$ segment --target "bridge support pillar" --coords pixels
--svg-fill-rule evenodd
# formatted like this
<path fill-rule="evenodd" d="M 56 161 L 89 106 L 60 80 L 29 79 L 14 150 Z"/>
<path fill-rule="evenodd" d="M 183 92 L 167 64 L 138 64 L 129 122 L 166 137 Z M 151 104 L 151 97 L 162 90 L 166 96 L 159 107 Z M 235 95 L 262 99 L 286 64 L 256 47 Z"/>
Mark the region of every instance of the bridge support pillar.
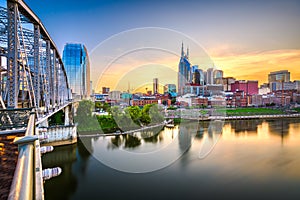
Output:
<path fill-rule="evenodd" d="M 70 121 L 69 114 L 70 116 L 69 112 L 70 114 L 69 106 L 65 107 L 64 114 L 65 112 L 65 118 L 64 125 L 66 126 L 70 125 Z"/>

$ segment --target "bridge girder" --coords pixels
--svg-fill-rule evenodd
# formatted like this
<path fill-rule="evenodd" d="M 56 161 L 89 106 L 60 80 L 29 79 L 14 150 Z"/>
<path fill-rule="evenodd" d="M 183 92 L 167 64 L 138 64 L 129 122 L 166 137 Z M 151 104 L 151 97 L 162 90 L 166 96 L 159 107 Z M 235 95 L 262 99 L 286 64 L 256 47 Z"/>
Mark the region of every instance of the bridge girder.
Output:
<path fill-rule="evenodd" d="M 33 11 L 28 7 L 26 3 L 21 0 L 7 0 L 7 8 L 0 7 L 0 57 L 6 57 L 7 62 L 6 66 L 1 66 L 0 70 L 0 80 L 1 88 L 0 94 L 6 103 L 7 107 L 12 108 L 24 107 L 30 107 L 34 106 L 38 108 L 44 108 L 44 112 L 48 112 L 55 108 L 65 103 L 71 99 L 69 86 L 65 68 L 58 50 L 55 44 L 41 21 Z M 19 94 L 22 94 L 22 103 L 20 101 Z M 26 104 L 24 100 L 30 102 Z"/>

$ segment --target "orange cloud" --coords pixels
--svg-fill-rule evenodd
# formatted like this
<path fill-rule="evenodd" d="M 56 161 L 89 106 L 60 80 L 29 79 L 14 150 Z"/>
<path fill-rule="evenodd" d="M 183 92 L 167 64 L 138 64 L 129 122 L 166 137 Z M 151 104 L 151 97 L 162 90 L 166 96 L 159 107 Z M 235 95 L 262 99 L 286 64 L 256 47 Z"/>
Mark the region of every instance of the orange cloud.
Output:
<path fill-rule="evenodd" d="M 285 50 L 278 50 L 259 52 L 255 52 L 239 54 L 237 53 L 233 54 L 229 54 L 226 52 L 219 51 L 214 51 L 211 55 L 212 59 L 216 65 L 224 71 L 225 76 L 232 76 L 238 79 L 253 80 L 258 80 L 260 84 L 268 81 L 268 74 L 272 71 L 282 70 L 284 69 L 290 71 L 292 80 L 300 80 L 300 50 L 296 49 L 287 49 Z"/>

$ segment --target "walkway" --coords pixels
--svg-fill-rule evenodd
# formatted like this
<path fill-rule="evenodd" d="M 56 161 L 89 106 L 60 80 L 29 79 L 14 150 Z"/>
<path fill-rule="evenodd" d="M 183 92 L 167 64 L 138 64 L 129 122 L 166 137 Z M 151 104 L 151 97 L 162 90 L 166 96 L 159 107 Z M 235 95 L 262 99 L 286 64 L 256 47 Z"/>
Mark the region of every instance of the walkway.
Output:
<path fill-rule="evenodd" d="M 18 158 L 18 146 L 14 144 L 13 145 L 13 141 L 16 136 L 21 137 L 19 136 L 24 136 L 24 134 L 12 135 L 4 135 L 0 134 L 0 173 L 0 181 L 1 179 L 0 188 L 0 200 L 4 199 L 6 200 L 8 197 L 10 190 L 11 185 L 14 175 L 14 173 Z"/>

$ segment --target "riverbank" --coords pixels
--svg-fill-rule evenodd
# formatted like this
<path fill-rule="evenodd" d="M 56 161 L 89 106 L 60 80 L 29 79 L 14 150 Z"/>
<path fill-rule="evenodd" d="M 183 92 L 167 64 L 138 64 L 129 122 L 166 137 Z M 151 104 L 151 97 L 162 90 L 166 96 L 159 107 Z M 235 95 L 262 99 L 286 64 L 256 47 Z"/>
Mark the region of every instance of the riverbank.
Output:
<path fill-rule="evenodd" d="M 149 126 L 144 126 L 138 129 L 135 129 L 123 132 L 119 132 L 105 133 L 88 134 L 78 134 L 79 137 L 94 137 L 107 136 L 111 136 L 122 135 L 131 134 L 135 132 L 148 130 L 149 129 L 159 127 L 161 126 L 162 127 L 166 124 L 164 123 L 158 123 L 160 124 L 156 124 Z"/>
<path fill-rule="evenodd" d="M 248 115 L 240 116 L 242 115 L 236 116 L 215 116 L 201 117 L 197 118 L 193 117 L 189 118 L 189 117 L 180 118 L 176 118 L 176 119 L 185 120 L 204 121 L 219 120 L 243 120 L 260 119 L 272 119 L 289 118 L 300 118 L 300 114 L 280 114 L 278 115 Z"/>
<path fill-rule="evenodd" d="M 298 114 L 282 114 L 274 115 L 276 114 L 270 115 L 254 115 L 234 116 L 214 116 L 194 118 L 187 118 L 189 117 L 181 118 L 173 118 L 177 123 L 175 124 L 180 124 L 181 122 L 188 121 L 201 121 L 222 120 L 229 121 L 238 120 L 267 119 L 273 119 L 294 118 L 300 118 L 300 113 L 296 113 Z M 94 137 L 107 136 L 111 136 L 122 135 L 131 134 L 135 132 L 142 131 L 149 129 L 154 128 L 165 125 L 165 123 L 159 123 L 161 124 L 157 124 L 150 126 L 144 126 L 138 129 L 134 129 L 129 131 L 121 132 L 102 133 L 88 132 L 84 132 L 80 134 L 77 135 L 80 137 Z"/>

